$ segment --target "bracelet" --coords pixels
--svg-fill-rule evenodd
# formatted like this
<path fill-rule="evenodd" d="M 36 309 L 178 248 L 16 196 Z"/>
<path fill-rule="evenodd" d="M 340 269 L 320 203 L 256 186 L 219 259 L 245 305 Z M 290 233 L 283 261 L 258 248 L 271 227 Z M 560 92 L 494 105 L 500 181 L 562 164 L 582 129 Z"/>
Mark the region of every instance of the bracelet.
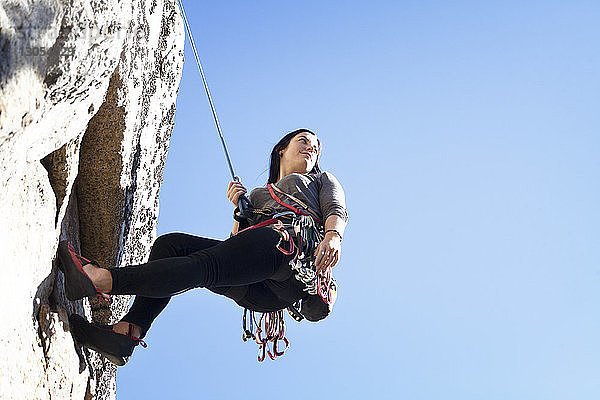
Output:
<path fill-rule="evenodd" d="M 329 232 L 335 232 L 339 237 L 341 242 L 343 240 L 342 236 L 337 230 L 333 229 L 330 229 L 325 231 L 325 234 Z"/>

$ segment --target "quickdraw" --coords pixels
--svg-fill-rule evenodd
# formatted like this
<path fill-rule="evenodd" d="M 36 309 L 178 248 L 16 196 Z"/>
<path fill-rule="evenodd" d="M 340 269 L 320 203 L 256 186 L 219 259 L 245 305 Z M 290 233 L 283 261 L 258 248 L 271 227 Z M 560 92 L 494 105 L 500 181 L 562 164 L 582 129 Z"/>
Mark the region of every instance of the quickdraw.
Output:
<path fill-rule="evenodd" d="M 257 360 L 261 363 L 265 358 L 267 354 L 270 359 L 274 360 L 278 357 L 282 356 L 289 347 L 289 341 L 285 336 L 285 324 L 283 310 L 275 311 L 277 312 L 262 313 L 258 321 L 255 318 L 255 312 L 250 310 L 245 309 L 243 316 L 243 329 L 244 333 L 242 339 L 245 341 L 252 339 L 259 345 Z M 284 342 L 285 348 L 277 350 L 280 342 Z M 246 317 L 249 312 L 249 318 Z M 249 325 L 247 322 L 249 319 Z"/>

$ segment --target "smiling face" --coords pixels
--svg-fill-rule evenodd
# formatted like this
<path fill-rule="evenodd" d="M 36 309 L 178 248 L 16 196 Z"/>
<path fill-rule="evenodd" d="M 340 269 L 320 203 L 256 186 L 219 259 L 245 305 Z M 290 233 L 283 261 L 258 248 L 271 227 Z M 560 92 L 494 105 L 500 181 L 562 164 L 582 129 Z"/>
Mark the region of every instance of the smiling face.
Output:
<path fill-rule="evenodd" d="M 280 156 L 280 172 L 279 179 L 292 173 L 307 173 L 313 169 L 317 161 L 320 154 L 320 145 L 317 138 L 314 134 L 307 132 L 300 132 L 292 138 L 287 147 L 279 152 Z"/>

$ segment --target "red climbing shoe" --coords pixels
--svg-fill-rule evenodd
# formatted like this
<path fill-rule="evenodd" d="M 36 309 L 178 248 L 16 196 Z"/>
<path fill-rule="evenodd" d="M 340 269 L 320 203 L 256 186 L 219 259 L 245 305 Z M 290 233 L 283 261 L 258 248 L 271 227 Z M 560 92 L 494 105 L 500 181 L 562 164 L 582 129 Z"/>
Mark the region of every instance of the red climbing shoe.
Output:
<path fill-rule="evenodd" d="M 92 281 L 83 269 L 84 265 L 90 263 L 99 267 L 99 263 L 87 259 L 76 253 L 74 247 L 67 241 L 60 241 L 58 248 L 58 254 L 60 261 L 59 266 L 65 277 L 65 292 L 68 299 L 72 301 L 91 296 L 100 295 L 106 300 L 110 300 L 110 295 L 101 291 L 94 285 Z"/>
<path fill-rule="evenodd" d="M 84 318 L 77 314 L 72 314 L 69 318 L 69 324 L 72 335 L 76 342 L 83 346 L 100 353 L 109 360 L 118 366 L 122 366 L 127 362 L 136 346 L 141 344 L 143 348 L 147 347 L 145 342 L 139 338 L 133 336 L 133 325 L 129 323 L 129 330 L 128 335 L 119 334 L 112 330 L 112 326 L 90 323 Z"/>

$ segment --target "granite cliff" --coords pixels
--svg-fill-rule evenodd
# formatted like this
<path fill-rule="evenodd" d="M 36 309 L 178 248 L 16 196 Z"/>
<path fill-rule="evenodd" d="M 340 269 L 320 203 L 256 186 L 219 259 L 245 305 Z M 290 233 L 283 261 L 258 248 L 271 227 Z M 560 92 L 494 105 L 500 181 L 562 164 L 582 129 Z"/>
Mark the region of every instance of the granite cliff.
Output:
<path fill-rule="evenodd" d="M 115 296 L 109 304 L 94 299 L 71 302 L 65 298 L 61 273 L 57 269 L 56 251 L 59 240 L 68 239 L 87 257 L 113 267 L 145 261 L 155 236 L 158 213 L 158 194 L 174 120 L 175 102 L 183 64 L 184 31 L 178 8 L 174 0 L 93 0 L 89 1 L 43 0 L 0 0 L 0 298 L 0 399 L 115 399 L 115 366 L 98 354 L 75 345 L 68 328 L 68 314 L 78 313 L 100 323 L 114 323 L 124 312 L 129 300 L 126 296 Z"/>

